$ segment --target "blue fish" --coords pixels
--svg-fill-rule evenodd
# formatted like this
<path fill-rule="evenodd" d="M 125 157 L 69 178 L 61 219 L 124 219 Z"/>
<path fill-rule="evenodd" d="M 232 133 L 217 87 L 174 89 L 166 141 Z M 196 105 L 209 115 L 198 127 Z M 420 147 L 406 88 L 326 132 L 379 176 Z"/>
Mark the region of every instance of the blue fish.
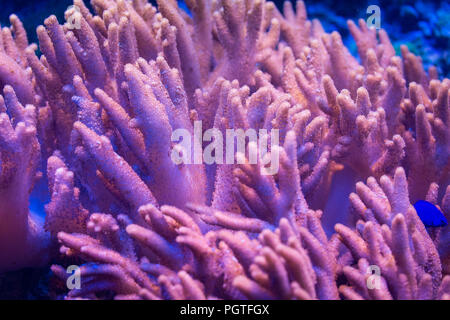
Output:
<path fill-rule="evenodd" d="M 429 202 L 424 200 L 418 200 L 414 205 L 415 210 L 423 223 L 426 227 L 443 227 L 448 225 L 447 220 L 443 214 L 436 206 Z"/>

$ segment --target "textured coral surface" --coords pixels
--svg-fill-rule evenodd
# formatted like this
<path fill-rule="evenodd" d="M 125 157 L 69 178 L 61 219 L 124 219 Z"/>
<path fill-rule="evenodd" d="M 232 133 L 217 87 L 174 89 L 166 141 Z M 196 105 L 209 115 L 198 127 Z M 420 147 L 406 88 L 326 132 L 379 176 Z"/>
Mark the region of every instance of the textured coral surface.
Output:
<path fill-rule="evenodd" d="M 385 31 L 368 28 L 364 21 L 347 23 L 357 45 L 359 58 L 352 57 L 338 32 L 326 33 L 318 20 L 308 20 L 304 2 L 298 1 L 295 8 L 287 1 L 281 13 L 270 0 L 186 0 L 189 12 L 179 8 L 175 0 L 159 0 L 156 7 L 144 0 L 92 0 L 93 14 L 81 0 L 74 0 L 75 7 L 66 11 L 66 20 L 78 19 L 76 28 L 50 15 L 37 29 L 38 45 L 30 44 L 21 21 L 14 15 L 10 16 L 11 26 L 2 28 L 0 36 L 0 249 L 0 273 L 51 265 L 50 282 L 58 282 L 61 293 L 51 298 L 86 299 L 450 299 L 450 226 L 432 227 L 423 223 L 413 205 L 418 199 L 430 202 L 450 220 L 450 79 L 440 79 L 436 67 L 424 71 L 422 60 L 403 46 L 398 57 Z M 225 136 L 227 129 L 279 130 L 280 146 L 272 146 L 268 155 L 279 155 L 279 169 L 276 175 L 264 175 L 264 159 L 249 161 L 259 148 L 253 141 L 247 144 L 245 153 L 235 152 L 235 164 L 176 164 L 170 154 L 179 147 L 170 138 L 179 128 L 193 134 L 196 121 L 201 121 L 203 133 L 212 128 Z M 63 288 L 70 275 L 65 268 L 80 265 L 81 287 L 72 289 Z M 33 205 L 46 201 L 45 212 L 45 217 Z M 209 146 L 207 141 L 195 141 L 191 149 Z M 380 272 L 373 288 L 373 267 Z"/>

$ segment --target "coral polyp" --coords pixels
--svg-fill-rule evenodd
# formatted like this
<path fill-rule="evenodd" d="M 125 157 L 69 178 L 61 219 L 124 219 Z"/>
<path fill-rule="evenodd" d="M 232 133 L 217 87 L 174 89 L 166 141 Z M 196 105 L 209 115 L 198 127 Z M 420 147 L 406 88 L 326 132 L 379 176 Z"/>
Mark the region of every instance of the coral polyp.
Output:
<path fill-rule="evenodd" d="M 450 79 L 440 79 L 435 66 L 425 71 L 421 59 L 403 46 L 398 57 L 386 31 L 371 28 L 363 21 L 347 23 L 358 49 L 358 59 L 350 54 L 338 32 L 326 33 L 319 20 L 309 20 L 304 2 L 286 2 L 282 12 L 269 0 L 186 0 L 188 12 L 178 7 L 176 0 L 158 0 L 156 7 L 144 0 L 91 0 L 94 13 L 80 0 L 74 0 L 74 6 L 66 10 L 66 22 L 50 16 L 37 28 L 38 44 L 30 44 L 21 21 L 12 14 L 10 27 L 4 27 L 0 35 L 0 179 L 0 272 L 51 265 L 52 276 L 65 282 L 69 280 L 68 266 L 79 266 L 80 286 L 66 288 L 64 299 L 427 299 L 450 299 L 450 241 L 448 221 L 450 216 Z M 251 130 L 279 133 L 279 143 L 267 135 L 258 138 L 267 142 L 268 154 L 259 153 L 261 145 L 249 139 Z M 210 150 L 214 158 L 227 154 L 227 160 L 209 164 L 195 156 L 197 150 Z M 248 134 L 241 140 L 232 136 L 232 155 L 218 138 L 227 136 L 232 129 Z M 185 149 L 172 138 L 179 129 L 195 137 Z M 38 195 L 45 204 L 45 218 L 30 205 Z M 266 174 L 267 158 L 280 159 L 275 174 Z M 194 161 L 178 164 L 173 158 L 174 152 Z"/>

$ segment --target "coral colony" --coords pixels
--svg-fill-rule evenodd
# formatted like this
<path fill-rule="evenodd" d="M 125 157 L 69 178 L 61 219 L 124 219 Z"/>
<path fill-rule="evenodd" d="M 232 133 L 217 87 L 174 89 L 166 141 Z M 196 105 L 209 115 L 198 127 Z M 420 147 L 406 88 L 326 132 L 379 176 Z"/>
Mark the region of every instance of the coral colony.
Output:
<path fill-rule="evenodd" d="M 175 0 L 159 0 L 157 8 L 143 0 L 92 0 L 95 16 L 81 0 L 75 0 L 62 22 L 52 15 L 37 30 L 39 45 L 29 44 L 21 21 L 12 14 L 10 28 L 3 27 L 0 40 L 0 272 L 51 265 L 52 277 L 64 284 L 67 299 L 450 299 L 450 160 L 450 79 L 440 79 L 434 66 L 424 72 L 421 59 L 403 47 L 397 57 L 386 32 L 348 21 L 348 27 L 358 46 L 359 58 L 354 58 L 345 47 L 338 32 L 326 33 L 318 20 L 308 20 L 304 3 L 298 0 L 295 10 L 288 1 L 281 13 L 272 2 L 261 0 L 186 0 L 189 13 L 179 8 Z M 45 201 L 45 215 L 29 204 Z"/>

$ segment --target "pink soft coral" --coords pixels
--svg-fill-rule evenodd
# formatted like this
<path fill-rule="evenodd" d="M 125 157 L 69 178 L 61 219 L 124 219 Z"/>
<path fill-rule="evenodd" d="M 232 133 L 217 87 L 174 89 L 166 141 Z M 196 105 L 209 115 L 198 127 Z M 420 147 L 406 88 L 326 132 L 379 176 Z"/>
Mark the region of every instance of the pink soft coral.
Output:
<path fill-rule="evenodd" d="M 347 51 L 338 32 L 326 33 L 318 21 L 308 20 L 304 3 L 298 0 L 296 13 L 288 2 L 281 14 L 271 2 L 260 0 L 187 1 L 192 17 L 177 7 L 176 1 L 158 1 L 158 10 L 146 1 L 92 0 L 97 15 L 92 15 L 81 0 L 73 1 L 81 11 L 80 29 L 70 30 L 51 15 L 37 30 L 42 57 L 36 57 L 34 45 L 29 46 L 19 20 L 12 16 L 13 31 L 5 29 L 0 42 L 0 83 L 5 94 L 0 97 L 0 201 L 0 271 L 38 264 L 48 251 L 47 234 L 28 209 L 28 199 L 41 164 L 46 169 L 51 200 L 46 209 L 45 230 L 61 244 L 61 265 L 68 259 L 81 259 L 82 288 L 69 291 L 66 298 L 103 298 L 108 291 L 117 299 L 450 299 L 448 227 L 427 231 L 411 204 L 423 198 L 440 208 L 448 220 L 450 212 L 449 161 L 449 79 L 439 80 L 433 67 L 426 74 L 419 59 L 403 47 L 401 58 L 396 55 L 385 31 L 369 29 L 364 21 L 348 26 L 356 41 L 361 63 Z M 235 153 L 236 164 L 174 164 L 170 155 L 177 147 L 170 139 L 175 130 L 184 129 L 193 135 L 195 121 L 202 121 L 202 133 L 211 128 L 224 135 L 227 129 L 279 130 L 280 145 L 270 147 L 269 155 L 279 155 L 280 165 L 277 175 L 263 175 L 264 159 L 250 164 L 249 157 L 258 153 L 254 142 L 246 144 L 246 154 Z M 381 287 L 374 291 L 367 286 L 367 269 L 375 264 L 381 271 Z M 63 266 L 55 265 L 51 269 L 60 279 L 68 279 Z M 199 148 L 204 141 L 196 141 L 191 148 Z"/>

